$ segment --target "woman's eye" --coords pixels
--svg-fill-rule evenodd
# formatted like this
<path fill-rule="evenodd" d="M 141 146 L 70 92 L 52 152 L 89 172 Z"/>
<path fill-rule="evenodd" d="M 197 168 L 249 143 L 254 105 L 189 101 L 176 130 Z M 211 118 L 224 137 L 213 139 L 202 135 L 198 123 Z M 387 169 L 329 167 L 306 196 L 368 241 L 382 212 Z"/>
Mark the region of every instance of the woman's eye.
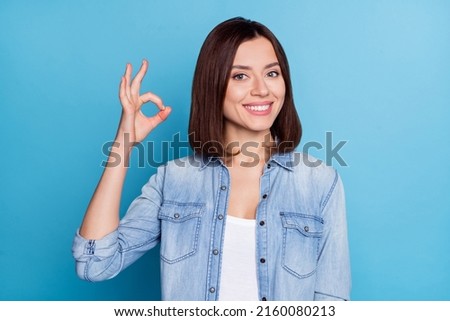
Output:
<path fill-rule="evenodd" d="M 244 74 L 237 74 L 232 77 L 234 80 L 244 80 L 247 76 Z"/>
<path fill-rule="evenodd" d="M 269 77 L 274 78 L 278 76 L 279 76 L 279 72 L 275 71 L 271 71 L 266 75 Z"/>

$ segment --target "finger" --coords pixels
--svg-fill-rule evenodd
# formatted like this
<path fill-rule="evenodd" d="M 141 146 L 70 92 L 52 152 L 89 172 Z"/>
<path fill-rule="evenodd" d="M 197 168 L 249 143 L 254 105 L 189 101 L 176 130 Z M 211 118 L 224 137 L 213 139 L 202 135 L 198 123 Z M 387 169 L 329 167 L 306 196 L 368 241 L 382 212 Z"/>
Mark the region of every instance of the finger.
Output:
<path fill-rule="evenodd" d="M 143 103 L 151 102 L 155 104 L 161 111 L 165 109 L 165 107 L 161 98 L 155 94 L 151 92 L 147 92 L 139 97 L 140 101 Z"/>
<path fill-rule="evenodd" d="M 130 87 L 131 81 L 132 68 L 131 64 L 127 63 L 126 68 L 125 74 L 126 84 L 125 88 L 126 90 L 126 94 L 129 100 L 131 101 L 131 91 Z"/>
<path fill-rule="evenodd" d="M 151 128 L 154 128 L 167 119 L 169 115 L 171 112 L 171 108 L 167 106 L 164 110 L 160 110 L 156 115 L 152 117 L 148 117 L 144 115 L 142 116 L 146 117 L 147 120 Z"/>
<path fill-rule="evenodd" d="M 122 76 L 121 79 L 119 86 L 119 97 L 121 101 L 125 99 L 123 98 L 126 98 L 125 84 L 126 80 L 124 76 Z"/>
<path fill-rule="evenodd" d="M 169 115 L 170 114 L 172 109 L 170 108 L 172 107 L 166 106 L 164 110 L 159 111 L 157 115 L 161 120 L 162 121 L 166 120 Z"/>
<path fill-rule="evenodd" d="M 141 68 L 140 69 L 132 81 L 131 86 L 131 94 L 134 95 L 139 95 L 139 92 L 142 80 L 144 77 L 148 69 L 148 62 L 144 59 L 142 62 Z"/>
<path fill-rule="evenodd" d="M 119 88 L 119 96 L 121 103 L 123 107 L 128 107 L 129 105 L 129 100 L 126 92 L 126 88 L 127 84 L 125 76 L 122 76 Z"/>

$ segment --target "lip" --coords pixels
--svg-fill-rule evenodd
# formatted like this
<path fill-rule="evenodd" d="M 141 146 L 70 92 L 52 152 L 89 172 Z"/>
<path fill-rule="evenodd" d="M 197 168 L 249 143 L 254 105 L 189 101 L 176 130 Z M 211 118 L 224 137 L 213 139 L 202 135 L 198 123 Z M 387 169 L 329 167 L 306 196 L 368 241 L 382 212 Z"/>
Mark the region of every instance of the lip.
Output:
<path fill-rule="evenodd" d="M 273 102 L 271 101 L 264 101 L 262 102 L 256 102 L 245 104 L 243 104 L 243 106 L 247 112 L 248 112 L 253 115 L 259 116 L 263 116 L 267 115 L 271 113 L 272 109 Z"/>

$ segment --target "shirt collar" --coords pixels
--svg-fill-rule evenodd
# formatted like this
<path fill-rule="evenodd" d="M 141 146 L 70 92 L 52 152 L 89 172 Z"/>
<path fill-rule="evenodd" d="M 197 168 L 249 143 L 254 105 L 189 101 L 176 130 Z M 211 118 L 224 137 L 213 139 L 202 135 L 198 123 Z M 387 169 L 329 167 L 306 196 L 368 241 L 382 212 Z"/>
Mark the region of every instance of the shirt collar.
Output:
<path fill-rule="evenodd" d="M 207 156 L 196 153 L 194 153 L 194 159 L 200 163 L 200 166 L 199 170 L 201 171 L 204 169 L 208 166 L 219 166 L 224 165 L 222 161 L 219 157 L 213 156 Z"/>
<path fill-rule="evenodd" d="M 279 165 L 283 168 L 292 172 L 294 164 L 294 152 L 288 152 L 286 153 L 279 153 L 275 154 L 269 159 L 268 163 L 273 162 Z M 219 157 L 213 156 L 206 156 L 198 154 L 194 154 L 195 159 L 200 162 L 200 166 L 199 170 L 203 170 L 206 166 L 224 166 L 223 162 Z"/>
<path fill-rule="evenodd" d="M 288 152 L 286 153 L 277 153 L 273 155 L 272 156 L 269 161 L 269 163 L 272 161 L 276 163 L 286 170 L 292 171 L 295 163 L 294 162 L 294 152 Z"/>

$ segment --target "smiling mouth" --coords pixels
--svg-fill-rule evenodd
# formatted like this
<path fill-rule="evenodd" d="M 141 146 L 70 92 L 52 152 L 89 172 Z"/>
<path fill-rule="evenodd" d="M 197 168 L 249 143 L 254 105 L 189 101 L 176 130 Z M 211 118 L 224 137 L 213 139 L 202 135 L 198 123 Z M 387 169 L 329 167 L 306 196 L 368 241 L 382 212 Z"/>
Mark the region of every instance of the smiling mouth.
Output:
<path fill-rule="evenodd" d="M 251 111 L 262 112 L 263 112 L 268 110 L 272 104 L 273 103 L 267 103 L 269 104 L 257 105 L 242 105 L 247 109 Z"/>

